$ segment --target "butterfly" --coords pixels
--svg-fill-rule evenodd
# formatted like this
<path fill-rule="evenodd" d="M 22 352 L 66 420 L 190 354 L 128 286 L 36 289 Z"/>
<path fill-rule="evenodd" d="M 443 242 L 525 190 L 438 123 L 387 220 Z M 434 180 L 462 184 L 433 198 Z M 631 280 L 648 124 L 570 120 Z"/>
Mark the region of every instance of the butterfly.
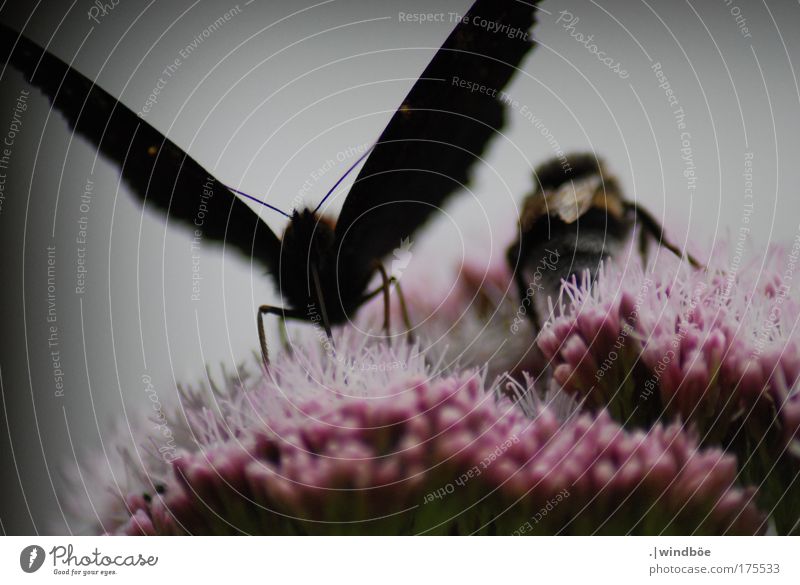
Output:
<path fill-rule="evenodd" d="M 240 197 L 248 197 L 277 210 L 265 202 L 225 186 L 173 142 L 100 87 L 50 53 L 5 26 L 0 25 L 0 58 L 23 73 L 28 81 L 41 90 L 77 133 L 90 141 L 109 160 L 121 166 L 122 177 L 136 196 L 196 230 L 198 203 L 203 202 L 202 238 L 232 247 L 266 267 L 288 307 L 259 306 L 257 324 L 264 363 L 269 363 L 262 317 L 269 314 L 309 321 L 320 319 L 330 337 L 330 326 L 346 322 L 362 304 L 382 291 L 386 300 L 385 321 L 388 328 L 388 291 L 392 281 L 380 262 L 432 216 L 448 197 L 468 183 L 470 168 L 485 150 L 492 136 L 504 125 L 504 106 L 498 99 L 474 88 L 502 91 L 534 43 L 526 31 L 533 27 L 537 2 L 510 0 L 477 0 L 464 15 L 413 86 L 372 148 L 363 155 L 362 167 L 335 221 L 319 213 L 320 206 L 284 213 L 290 220 L 282 236 L 276 235 Z M 382 287 L 370 292 L 366 290 L 376 274 L 381 275 Z"/>

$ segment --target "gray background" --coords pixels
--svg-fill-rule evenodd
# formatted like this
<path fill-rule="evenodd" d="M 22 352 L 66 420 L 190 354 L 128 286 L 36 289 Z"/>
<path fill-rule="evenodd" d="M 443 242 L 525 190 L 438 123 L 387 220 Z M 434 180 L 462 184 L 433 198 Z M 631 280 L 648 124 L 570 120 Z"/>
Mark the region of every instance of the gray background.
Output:
<path fill-rule="evenodd" d="M 66 532 L 64 473 L 75 466 L 75 455 L 95 451 L 115 428 L 126 431 L 127 419 L 150 408 L 140 377 L 150 375 L 164 404 L 174 398 L 176 383 L 202 380 L 206 363 L 215 371 L 250 359 L 256 347 L 254 316 L 257 305 L 279 300 L 268 277 L 237 255 L 209 245 L 201 251 L 201 301 L 191 302 L 191 235 L 159 215 L 142 214 L 140 205 L 119 182 L 118 169 L 95 156 L 94 149 L 72 133 L 35 90 L 14 147 L 0 220 L 4 301 L 0 304 L 2 395 L 2 528 L 6 533 Z M 744 153 L 752 152 L 754 203 L 750 246 L 758 252 L 770 241 L 788 243 L 798 234 L 800 127 L 798 82 L 793 64 L 800 62 L 800 6 L 790 1 L 738 2 L 752 38 L 743 37 L 727 2 L 601 1 L 544 2 L 535 35 L 540 42 L 507 92 L 538 117 L 564 150 L 593 150 L 605 158 L 629 195 L 663 218 L 672 238 L 701 255 L 716 240 L 738 234 L 744 211 Z M 336 160 L 339 152 L 374 141 L 408 89 L 452 28 L 453 23 L 398 23 L 398 12 L 465 12 L 470 2 L 336 0 L 316 5 L 302 1 L 238 3 L 239 11 L 184 59 L 179 51 L 235 4 L 227 2 L 145 2 L 123 0 L 96 24 L 86 17 L 92 3 L 2 3 L 0 19 L 53 51 L 138 112 L 168 64 L 182 60 L 146 118 L 223 181 L 289 210 L 305 180 L 312 180 L 303 200 L 313 207 L 350 163 Z M 471 193 L 460 196 L 415 241 L 411 271 L 438 276 L 446 285 L 463 256 L 499 256 L 513 238 L 519 203 L 532 186 L 532 168 L 555 154 L 551 143 L 518 111 L 511 111 L 507 127 L 476 171 Z M 46 245 L 57 247 L 57 312 L 66 395 L 55 398 L 47 341 Z M 686 114 L 697 181 L 694 194 L 688 190 L 676 121 L 650 65 L 659 61 Z M 95 183 L 89 219 L 88 284 L 81 298 L 74 293 L 78 202 L 89 176 Z M 564 9 L 580 19 L 574 26 L 631 74 L 621 80 L 555 21 Z M 7 70 L 1 77 L 0 135 L 5 135 L 23 79 Z M 259 211 L 272 228 L 281 232 L 286 219 L 266 209 Z M 338 163 L 316 180 L 310 175 L 330 158 Z M 334 217 L 346 192 L 344 188 L 329 210 Z"/>

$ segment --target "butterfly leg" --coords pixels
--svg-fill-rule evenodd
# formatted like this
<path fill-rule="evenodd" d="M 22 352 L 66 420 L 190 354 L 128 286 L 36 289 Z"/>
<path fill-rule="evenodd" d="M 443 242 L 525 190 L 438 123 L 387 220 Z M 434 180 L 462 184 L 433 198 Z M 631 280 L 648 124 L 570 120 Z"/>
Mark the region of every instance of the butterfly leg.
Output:
<path fill-rule="evenodd" d="M 297 311 L 269 305 L 261 305 L 258 310 L 257 315 L 257 327 L 263 362 L 266 369 L 269 369 L 269 362 L 268 351 L 263 319 L 265 315 L 271 314 L 280 315 L 286 318 L 292 318 L 303 319 L 303 314 Z"/>
<path fill-rule="evenodd" d="M 363 296 L 360 301 L 361 304 L 365 303 L 381 293 L 387 294 L 387 287 L 391 287 L 392 284 L 397 288 L 400 307 L 404 324 L 408 333 L 409 340 L 413 341 L 412 326 L 407 304 L 399 282 L 397 278 L 391 275 L 388 279 L 388 283 L 381 286 L 375 290 L 368 293 Z M 387 307 L 389 303 L 385 303 L 385 307 Z"/>
<path fill-rule="evenodd" d="M 319 303 L 322 323 L 326 334 L 334 353 L 335 353 L 335 346 L 329 319 L 328 318 L 318 271 L 314 264 L 311 264 L 311 271 L 312 277 L 314 284 L 316 297 Z"/>
<path fill-rule="evenodd" d="M 644 230 L 652 236 L 662 246 L 677 256 L 686 259 L 693 268 L 700 269 L 707 268 L 689 253 L 683 251 L 665 238 L 663 228 L 659 222 L 645 209 L 637 206 L 633 203 L 628 203 L 627 208 L 629 213 L 633 213 L 641 220 Z"/>
<path fill-rule="evenodd" d="M 279 336 L 280 342 L 283 348 L 290 353 L 293 351 L 291 346 L 289 334 L 285 319 L 281 319 L 281 326 L 279 330 Z"/>
<path fill-rule="evenodd" d="M 399 282 L 395 277 L 391 277 L 390 282 L 394 284 L 397 290 L 402 317 L 407 331 L 408 340 L 413 343 L 414 339 L 411 322 L 407 305 L 402 289 Z"/>
<path fill-rule="evenodd" d="M 377 261 L 374 264 L 374 269 L 381 275 L 382 285 L 376 292 L 382 292 L 384 299 L 384 330 L 388 340 L 390 341 L 391 327 L 390 294 L 390 287 L 391 281 L 385 268 L 381 262 Z"/>

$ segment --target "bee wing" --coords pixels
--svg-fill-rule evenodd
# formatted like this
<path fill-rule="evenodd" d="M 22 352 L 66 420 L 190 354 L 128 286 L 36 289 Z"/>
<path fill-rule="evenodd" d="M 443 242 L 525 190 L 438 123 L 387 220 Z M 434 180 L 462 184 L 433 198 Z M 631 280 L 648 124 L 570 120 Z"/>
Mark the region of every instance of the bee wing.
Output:
<path fill-rule="evenodd" d="M 579 180 L 566 182 L 557 189 L 546 194 L 549 215 L 558 217 L 567 224 L 573 223 L 594 205 L 595 195 L 601 186 L 601 178 L 597 176 L 592 176 Z"/>

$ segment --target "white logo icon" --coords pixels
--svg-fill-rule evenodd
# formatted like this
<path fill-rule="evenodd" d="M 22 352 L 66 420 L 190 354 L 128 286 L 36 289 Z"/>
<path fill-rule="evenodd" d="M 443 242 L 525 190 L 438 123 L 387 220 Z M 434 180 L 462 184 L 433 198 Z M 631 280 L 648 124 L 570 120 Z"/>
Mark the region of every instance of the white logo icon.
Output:
<path fill-rule="evenodd" d="M 390 276 L 398 280 L 399 280 L 410 263 L 413 256 L 411 249 L 412 244 L 409 238 L 405 238 L 400 242 L 400 246 L 393 251 L 393 258 L 390 272 Z"/>

